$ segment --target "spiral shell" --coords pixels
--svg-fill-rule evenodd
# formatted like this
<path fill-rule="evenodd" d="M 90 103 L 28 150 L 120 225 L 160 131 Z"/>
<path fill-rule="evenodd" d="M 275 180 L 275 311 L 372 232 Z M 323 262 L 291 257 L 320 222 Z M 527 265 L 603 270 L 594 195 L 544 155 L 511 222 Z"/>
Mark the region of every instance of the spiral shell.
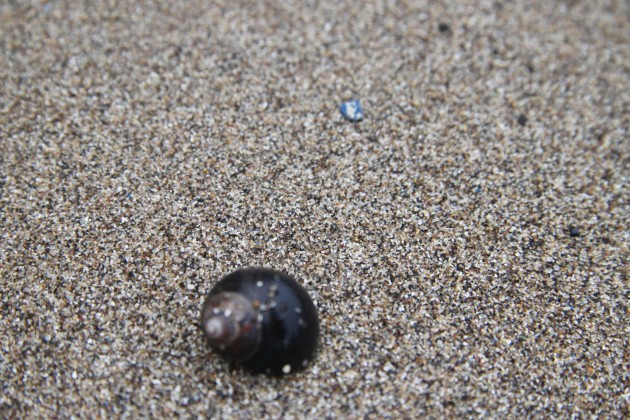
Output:
<path fill-rule="evenodd" d="M 253 372 L 262 372 L 274 375 L 280 375 L 302 369 L 314 355 L 319 340 L 319 323 L 316 309 L 306 290 L 288 275 L 271 269 L 251 268 L 236 271 L 226 276 L 215 285 L 208 295 L 202 307 L 200 324 L 209 345 L 217 354 L 225 360 L 236 363 Z"/>

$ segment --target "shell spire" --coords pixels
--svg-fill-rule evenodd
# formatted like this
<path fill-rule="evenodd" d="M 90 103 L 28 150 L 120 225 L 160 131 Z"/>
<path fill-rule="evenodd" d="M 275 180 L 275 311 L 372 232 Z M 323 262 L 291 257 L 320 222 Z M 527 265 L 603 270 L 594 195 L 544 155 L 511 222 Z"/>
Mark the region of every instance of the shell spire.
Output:
<path fill-rule="evenodd" d="M 211 347 L 227 360 L 238 362 L 249 358 L 258 348 L 261 338 L 261 332 L 257 322 L 256 312 L 249 301 L 240 294 L 232 292 L 221 292 L 207 298 L 202 311 L 201 326 Z"/>

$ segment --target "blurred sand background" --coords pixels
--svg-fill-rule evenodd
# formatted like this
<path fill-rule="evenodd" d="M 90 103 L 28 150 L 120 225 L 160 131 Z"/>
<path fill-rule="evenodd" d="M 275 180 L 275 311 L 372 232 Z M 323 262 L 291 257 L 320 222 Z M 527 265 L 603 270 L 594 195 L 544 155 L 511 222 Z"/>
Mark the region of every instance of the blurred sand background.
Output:
<path fill-rule="evenodd" d="M 629 417 L 630 413 L 629 241 L 630 5 L 627 1 L 442 1 L 321 1 L 210 2 L 206 1 L 13 1 L 0 4 L 0 412 L 4 418 L 169 418 L 178 417 L 259 418 L 361 418 L 579 416 Z M 210 354 L 196 325 L 204 295 L 221 276 L 243 266 L 269 266 L 296 276 L 316 301 L 323 326 L 318 358 L 305 371 L 280 379 L 249 375 Z M 366 118 L 356 125 L 341 118 L 339 103 L 359 98 Z"/>

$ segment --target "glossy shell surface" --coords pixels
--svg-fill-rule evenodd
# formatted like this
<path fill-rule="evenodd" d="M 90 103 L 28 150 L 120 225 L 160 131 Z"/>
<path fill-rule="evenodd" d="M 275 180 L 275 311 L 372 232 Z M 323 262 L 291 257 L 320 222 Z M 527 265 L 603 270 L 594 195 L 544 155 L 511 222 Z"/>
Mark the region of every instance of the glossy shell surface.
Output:
<path fill-rule="evenodd" d="M 291 277 L 283 273 L 269 269 L 251 268 L 236 271 L 226 276 L 215 285 L 208 295 L 202 308 L 201 323 L 211 348 L 224 359 L 236 362 L 252 372 L 261 372 L 274 375 L 282 375 L 302 369 L 315 354 L 319 337 L 319 324 L 317 311 L 306 290 Z M 224 314 L 225 303 L 218 303 L 230 298 L 234 293 L 248 302 L 249 306 L 238 303 L 238 307 L 246 306 L 254 311 L 239 316 L 249 321 L 242 330 L 253 336 L 252 328 L 260 335 L 258 341 L 246 337 L 240 341 L 234 339 L 234 343 L 249 343 L 250 348 L 243 349 L 241 344 L 231 348 L 231 343 L 223 346 L 220 341 L 210 339 L 208 333 L 204 328 L 212 314 Z M 216 305 L 223 305 L 219 310 Z M 233 316 L 230 310 L 228 315 Z"/>

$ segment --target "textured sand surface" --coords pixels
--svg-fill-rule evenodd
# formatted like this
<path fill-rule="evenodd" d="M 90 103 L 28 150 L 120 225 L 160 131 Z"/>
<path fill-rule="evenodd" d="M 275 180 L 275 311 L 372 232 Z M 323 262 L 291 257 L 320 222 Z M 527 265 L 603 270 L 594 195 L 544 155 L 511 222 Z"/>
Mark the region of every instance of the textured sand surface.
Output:
<path fill-rule="evenodd" d="M 192 416 L 248 418 L 474 416 L 630 416 L 630 293 L 628 270 L 630 211 L 630 4 L 623 0 L 308 2 L 92 1 L 4 2 L 0 3 L 0 413 L 7 418 Z M 296 276 L 316 301 L 322 324 L 321 348 L 316 360 L 303 372 L 280 379 L 249 375 L 215 358 L 206 347 L 196 324 L 204 295 L 221 276 L 243 266 L 269 266 Z M 360 98 L 366 118 L 356 125 L 341 118 L 339 103 Z"/>

